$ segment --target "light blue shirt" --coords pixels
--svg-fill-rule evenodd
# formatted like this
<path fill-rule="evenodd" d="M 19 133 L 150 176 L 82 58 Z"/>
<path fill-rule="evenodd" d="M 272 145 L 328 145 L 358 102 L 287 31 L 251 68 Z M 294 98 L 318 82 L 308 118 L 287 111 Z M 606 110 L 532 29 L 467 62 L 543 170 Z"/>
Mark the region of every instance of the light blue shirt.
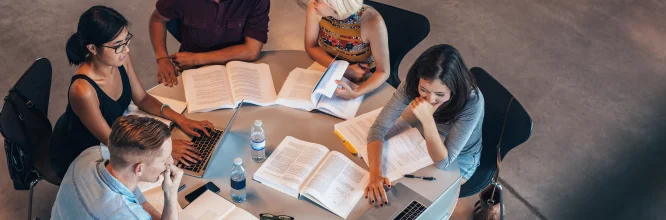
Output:
<path fill-rule="evenodd" d="M 146 201 L 137 186 L 133 191 L 129 189 L 109 173 L 105 166 L 108 161 L 109 153 L 106 147 L 95 146 L 87 149 L 80 154 L 72 163 L 69 167 L 61 183 L 51 215 L 52 219 L 120 219 L 124 220 L 137 219 L 151 219 L 151 216 L 145 211 L 141 205 Z"/>

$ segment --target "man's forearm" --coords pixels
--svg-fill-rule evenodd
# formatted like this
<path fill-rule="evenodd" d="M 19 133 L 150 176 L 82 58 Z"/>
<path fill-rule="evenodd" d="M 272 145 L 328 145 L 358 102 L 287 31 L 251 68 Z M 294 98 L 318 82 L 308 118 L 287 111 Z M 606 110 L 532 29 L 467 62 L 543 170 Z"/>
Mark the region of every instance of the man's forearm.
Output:
<path fill-rule="evenodd" d="M 258 59 L 261 50 L 251 49 L 245 44 L 240 44 L 209 52 L 200 53 L 200 65 L 209 65 L 218 64 L 223 65 L 230 61 L 254 61 Z"/>
<path fill-rule="evenodd" d="M 177 199 L 174 195 L 173 197 L 165 196 L 165 203 L 161 218 L 163 220 L 177 220 L 178 218 L 178 204 Z"/>
<path fill-rule="evenodd" d="M 153 46 L 156 58 L 167 57 L 169 56 L 166 45 L 166 27 L 165 23 L 155 18 L 155 16 L 151 16 L 149 23 L 149 32 L 151 40 L 152 46 Z"/>

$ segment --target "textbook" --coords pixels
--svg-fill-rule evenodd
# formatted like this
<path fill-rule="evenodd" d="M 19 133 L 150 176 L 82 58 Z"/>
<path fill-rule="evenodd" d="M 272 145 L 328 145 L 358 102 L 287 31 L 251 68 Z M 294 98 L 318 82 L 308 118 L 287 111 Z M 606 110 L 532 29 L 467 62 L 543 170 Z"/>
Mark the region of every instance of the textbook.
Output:
<path fill-rule="evenodd" d="M 123 115 L 135 115 L 145 117 L 150 117 L 162 122 L 169 126 L 173 125 L 173 121 L 154 115 L 147 113 L 141 110 L 132 102 L 128 107 L 128 108 Z M 183 113 L 187 106 L 187 103 L 180 101 L 159 96 L 155 95 L 151 95 L 155 98 L 162 103 L 168 105 L 174 111 L 178 113 Z"/>
<path fill-rule="evenodd" d="M 269 66 L 265 64 L 256 64 L 237 61 L 229 62 L 226 66 L 218 65 L 208 66 L 183 72 L 183 80 L 186 99 L 189 105 L 188 113 L 206 112 L 224 108 L 235 108 L 241 100 L 261 106 L 280 105 L 310 111 L 316 109 L 331 115 L 345 119 L 354 117 L 364 97 L 351 100 L 345 100 L 333 95 L 338 85 L 335 80 L 341 80 L 354 88 L 358 87 L 343 77 L 345 70 L 350 63 L 340 60 L 331 63 L 325 71 L 307 70 L 297 68 L 290 73 L 277 96 Z"/>
<path fill-rule="evenodd" d="M 295 198 L 303 197 L 323 207 L 342 218 L 346 218 L 362 196 L 369 180 L 369 173 L 340 152 L 332 151 L 321 145 L 300 140 L 288 135 L 278 146 L 272 154 L 253 175 L 253 179 L 269 187 L 277 190 Z"/>
<path fill-rule="evenodd" d="M 269 66 L 266 64 L 257 64 L 238 61 L 230 61 L 226 66 L 220 65 L 213 65 L 184 71 L 182 75 L 186 100 L 189 106 L 188 113 L 202 112 L 206 112 L 224 108 L 235 108 L 243 100 L 248 103 L 264 106 L 273 105 L 276 98 L 276 94 Z"/>
<path fill-rule="evenodd" d="M 186 207 L 183 211 L 179 212 L 179 219 L 184 220 L 199 220 L 203 219 L 208 220 L 224 220 L 224 219 L 254 220 L 259 219 L 246 211 L 236 206 L 232 203 L 211 191 L 207 189 L 205 192 Z"/>
<path fill-rule="evenodd" d="M 307 111 L 317 110 L 344 119 L 354 118 L 363 100 L 363 96 L 350 100 L 346 100 L 333 95 L 338 86 L 335 80 L 340 80 L 355 90 L 358 86 L 342 76 L 348 65 L 345 61 L 336 61 L 324 72 L 319 71 L 297 68 L 290 72 L 288 77 L 278 95 L 276 103 L 287 107 L 299 109 Z"/>
<path fill-rule="evenodd" d="M 405 174 L 412 173 L 434 163 L 428 153 L 425 141 L 418 129 L 414 128 L 400 116 L 392 128 L 388 131 L 384 142 L 382 160 L 384 174 L 390 181 L 394 181 L 400 178 Z M 343 142 L 349 151 L 363 158 L 369 167 L 369 162 L 367 154 L 367 139 L 370 128 L 379 114 L 382 108 L 366 113 L 354 118 L 334 125 L 334 132 Z"/>

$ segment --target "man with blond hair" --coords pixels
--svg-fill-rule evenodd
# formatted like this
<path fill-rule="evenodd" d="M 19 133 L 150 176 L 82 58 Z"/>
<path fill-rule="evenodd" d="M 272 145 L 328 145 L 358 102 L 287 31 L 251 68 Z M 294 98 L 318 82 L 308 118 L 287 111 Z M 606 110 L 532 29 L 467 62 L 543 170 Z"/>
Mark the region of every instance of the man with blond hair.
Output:
<path fill-rule="evenodd" d="M 90 147 L 79 155 L 69 167 L 61 183 L 52 212 L 52 219 L 160 219 L 178 219 L 178 214 L 177 190 L 184 172 L 173 165 L 171 154 L 172 142 L 169 128 L 163 123 L 151 118 L 135 116 L 122 116 L 113 123 L 109 141 L 109 147 L 100 146 Z M 162 186 L 164 193 L 164 208 L 161 215 L 146 211 L 150 210 L 145 198 L 136 185 L 140 182 L 156 182 L 161 176 L 165 177 Z"/>

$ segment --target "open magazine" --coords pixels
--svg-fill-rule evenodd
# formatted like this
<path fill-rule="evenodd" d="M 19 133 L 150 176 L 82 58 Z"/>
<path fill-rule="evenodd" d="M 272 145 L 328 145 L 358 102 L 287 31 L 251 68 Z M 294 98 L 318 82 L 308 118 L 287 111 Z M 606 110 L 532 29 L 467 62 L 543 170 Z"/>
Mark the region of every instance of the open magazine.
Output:
<path fill-rule="evenodd" d="M 400 178 L 405 174 L 412 173 L 434 163 L 428 153 L 426 144 L 424 139 L 419 131 L 400 117 L 387 134 L 384 143 L 382 159 L 383 173 L 390 181 L 394 181 Z M 381 111 L 381 108 L 343 122 L 334 125 L 334 132 L 351 152 L 363 157 L 364 161 L 369 165 L 367 153 L 367 139 L 370 128 Z"/>
<path fill-rule="evenodd" d="M 256 64 L 237 61 L 228 62 L 226 66 L 220 65 L 213 65 L 184 71 L 182 75 L 186 100 L 189 104 L 188 113 L 205 112 L 223 108 L 235 108 L 243 99 L 246 102 L 262 106 L 273 105 L 276 98 L 275 90 L 270 70 L 268 64 Z"/>
<path fill-rule="evenodd" d="M 274 152 L 254 174 L 252 179 L 295 198 L 304 197 L 325 208 L 343 218 L 347 217 L 363 194 L 369 180 L 369 173 L 341 153 L 334 151 L 330 151 L 325 146 L 300 140 L 288 135 L 278 146 Z"/>
<path fill-rule="evenodd" d="M 186 207 L 183 211 L 179 212 L 179 220 L 222 220 L 226 219 L 235 220 L 254 220 L 259 219 L 246 211 L 236 206 L 232 203 L 211 191 L 207 189 L 205 192 Z"/>

